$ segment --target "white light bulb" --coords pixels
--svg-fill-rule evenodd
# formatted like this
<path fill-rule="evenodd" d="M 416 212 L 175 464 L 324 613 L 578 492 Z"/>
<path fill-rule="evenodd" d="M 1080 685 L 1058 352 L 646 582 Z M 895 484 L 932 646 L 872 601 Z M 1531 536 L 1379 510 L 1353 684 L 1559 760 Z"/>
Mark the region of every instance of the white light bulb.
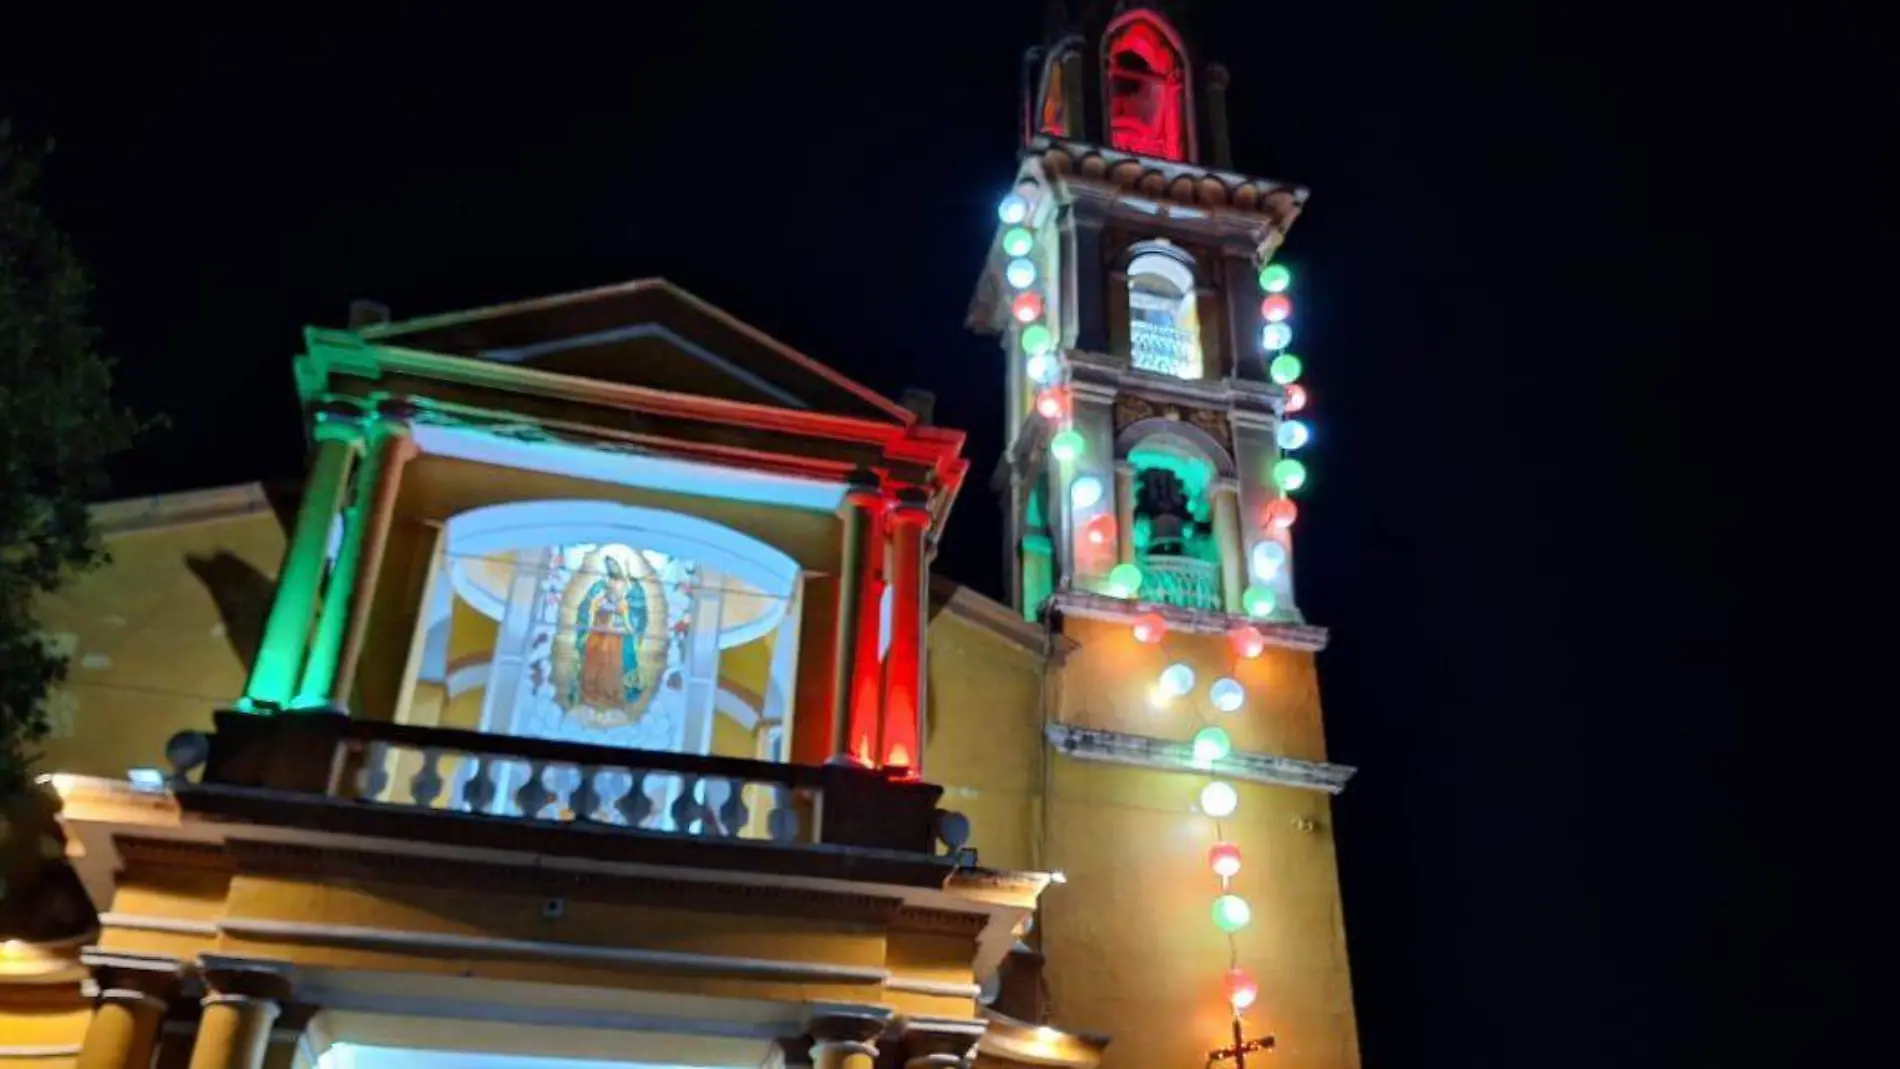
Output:
<path fill-rule="evenodd" d="M 1211 686 L 1209 694 L 1212 704 L 1222 712 L 1230 713 L 1239 709 L 1245 703 L 1245 688 L 1234 679 L 1225 677 L 1215 681 Z"/>
<path fill-rule="evenodd" d="M 1014 225 L 1022 222 L 1029 215 L 1029 205 L 1027 200 L 1018 194 L 1013 193 L 1004 197 L 998 205 L 998 216 L 1005 225 Z"/>
<path fill-rule="evenodd" d="M 1200 793 L 1200 807 L 1203 813 L 1213 818 L 1222 818 L 1232 815 L 1237 808 L 1238 801 L 1237 792 L 1230 784 L 1217 780 L 1207 784 Z"/>
<path fill-rule="evenodd" d="M 1015 258 L 1006 265 L 1005 273 L 1006 281 L 1015 289 L 1024 289 L 1030 286 L 1036 281 L 1037 273 L 1033 262 L 1025 258 Z"/>
<path fill-rule="evenodd" d="M 1029 357 L 1025 365 L 1026 372 L 1032 381 L 1040 385 L 1048 385 L 1054 382 L 1060 372 L 1057 358 L 1052 353 L 1043 352 Z"/>
<path fill-rule="evenodd" d="M 1251 552 L 1251 563 L 1254 574 L 1264 582 L 1277 578 L 1287 559 L 1287 552 L 1285 546 L 1273 540 L 1264 540 L 1255 544 Z"/>
<path fill-rule="evenodd" d="M 1160 690 L 1171 697 L 1180 697 L 1189 694 L 1194 688 L 1195 675 L 1191 667 L 1184 663 L 1177 662 L 1168 666 L 1161 674 L 1159 682 Z"/>
<path fill-rule="evenodd" d="M 1070 489 L 1072 505 L 1079 509 L 1087 509 L 1101 501 L 1104 495 L 1104 487 L 1101 480 L 1092 476 L 1083 476 L 1073 482 Z"/>

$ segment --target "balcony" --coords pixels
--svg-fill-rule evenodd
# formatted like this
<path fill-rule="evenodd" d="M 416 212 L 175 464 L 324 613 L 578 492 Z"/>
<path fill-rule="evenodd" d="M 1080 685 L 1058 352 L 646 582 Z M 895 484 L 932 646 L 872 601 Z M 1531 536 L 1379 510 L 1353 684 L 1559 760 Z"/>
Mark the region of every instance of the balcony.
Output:
<path fill-rule="evenodd" d="M 353 719 L 321 713 L 264 715 L 218 712 L 215 733 L 181 733 L 166 748 L 175 769 L 169 784 L 187 813 L 382 837 L 419 839 L 603 859 L 755 869 L 778 847 L 807 861 L 767 865 L 785 871 L 835 867 L 861 873 L 873 852 L 895 882 L 940 880 L 945 869 L 975 863 L 965 818 L 936 808 L 943 788 L 852 766 L 816 766 L 634 749 Z"/>
<path fill-rule="evenodd" d="M 1219 612 L 1223 609 L 1220 569 L 1217 564 L 1192 557 L 1165 555 L 1148 555 L 1141 560 L 1142 582 L 1140 593 L 1141 600 L 1172 605 L 1188 609 Z"/>

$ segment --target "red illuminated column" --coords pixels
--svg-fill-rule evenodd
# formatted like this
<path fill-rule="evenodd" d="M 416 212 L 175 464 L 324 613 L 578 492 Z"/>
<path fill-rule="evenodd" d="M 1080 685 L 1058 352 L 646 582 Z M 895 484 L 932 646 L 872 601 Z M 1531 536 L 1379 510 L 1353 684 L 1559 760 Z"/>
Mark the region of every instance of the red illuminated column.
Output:
<path fill-rule="evenodd" d="M 912 775 L 921 775 L 921 740 L 925 687 L 925 625 L 927 570 L 925 559 L 925 536 L 931 520 L 926 492 L 908 487 L 900 492 L 888 519 L 890 533 L 892 602 L 891 641 L 885 664 L 885 697 L 880 759 L 884 767 L 908 769 Z"/>
<path fill-rule="evenodd" d="M 880 518 L 887 505 L 874 472 L 855 472 L 842 507 L 843 534 L 841 547 L 836 667 L 833 692 L 834 754 L 832 760 L 867 765 L 875 763 L 880 690 L 878 652 L 883 548 Z"/>

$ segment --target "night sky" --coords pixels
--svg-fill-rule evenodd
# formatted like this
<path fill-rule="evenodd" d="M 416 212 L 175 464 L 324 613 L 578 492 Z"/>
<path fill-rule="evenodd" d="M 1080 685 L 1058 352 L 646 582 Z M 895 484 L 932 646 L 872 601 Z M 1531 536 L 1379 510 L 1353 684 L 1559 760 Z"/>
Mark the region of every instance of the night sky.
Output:
<path fill-rule="evenodd" d="M 1236 168 L 1310 185 L 1314 196 L 1287 243 L 1316 432 L 1299 530 L 1302 608 L 1335 636 L 1321 661 L 1333 758 L 1362 769 L 1337 806 L 1350 947 L 1366 1063 L 1374 1067 L 1764 1064 L 1792 1019 L 1823 998 L 1816 979 L 1769 966 L 1794 935 L 1776 922 L 1792 878 L 1766 859 L 1764 818 L 1742 799 L 1739 622 L 1763 582 L 1726 577 L 1768 477 L 1735 460 L 1770 451 L 1759 358 L 1724 327 L 1732 266 L 1759 257 L 1824 196 L 1751 186 L 1841 119 L 1780 92 L 1797 74 L 1732 41 L 1733 23 L 1601 8 L 1553 17 L 1524 4 L 1465 5 L 1461 16 L 1252 1 L 1200 4 L 1187 29 L 1229 66 Z M 45 196 L 94 269 L 100 316 L 125 401 L 173 422 L 116 470 L 121 496 L 297 476 L 303 450 L 289 367 L 304 324 L 341 325 L 352 297 L 383 300 L 402 318 L 660 275 L 888 395 L 914 385 L 938 394 L 937 422 L 967 430 L 975 471 L 953 517 L 938 569 L 992 595 L 1001 591 L 998 508 L 985 487 L 1001 442 L 1002 352 L 961 323 L 1014 164 L 1019 58 L 1042 29 L 1037 1 L 960 0 L 932 22 L 900 5 L 690 5 L 606 23 L 520 10 L 486 32 L 437 16 L 378 15 L 371 31 L 153 39 L 77 29 L 0 40 L 0 109 L 23 139 L 58 138 Z M 1824 75 L 1845 92 L 1872 92 L 1847 56 Z"/>

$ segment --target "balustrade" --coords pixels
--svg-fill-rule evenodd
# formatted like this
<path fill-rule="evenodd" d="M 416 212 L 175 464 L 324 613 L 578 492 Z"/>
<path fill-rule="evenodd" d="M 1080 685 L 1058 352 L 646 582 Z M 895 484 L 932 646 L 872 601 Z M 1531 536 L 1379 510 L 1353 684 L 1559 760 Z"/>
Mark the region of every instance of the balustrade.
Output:
<path fill-rule="evenodd" d="M 816 821 L 823 789 L 803 767 L 757 761 L 633 750 L 451 730 L 356 721 L 340 744 L 338 774 L 328 793 L 366 802 L 556 822 L 610 825 L 653 832 L 721 838 L 765 839 L 783 843 L 820 841 Z"/>
<path fill-rule="evenodd" d="M 353 719 L 324 713 L 265 715 L 220 711 L 215 733 L 182 732 L 168 744 L 172 789 L 216 807 L 216 798 L 321 798 L 394 810 L 616 830 L 629 834 L 798 845 L 861 847 L 907 854 L 959 853 L 968 838 L 966 821 L 936 808 L 942 788 L 852 766 L 795 764 L 624 748 Z"/>
<path fill-rule="evenodd" d="M 1142 581 L 1140 592 L 1141 600 L 1206 611 L 1221 611 L 1223 606 L 1219 564 L 1191 557 L 1150 555 L 1141 559 Z"/>

